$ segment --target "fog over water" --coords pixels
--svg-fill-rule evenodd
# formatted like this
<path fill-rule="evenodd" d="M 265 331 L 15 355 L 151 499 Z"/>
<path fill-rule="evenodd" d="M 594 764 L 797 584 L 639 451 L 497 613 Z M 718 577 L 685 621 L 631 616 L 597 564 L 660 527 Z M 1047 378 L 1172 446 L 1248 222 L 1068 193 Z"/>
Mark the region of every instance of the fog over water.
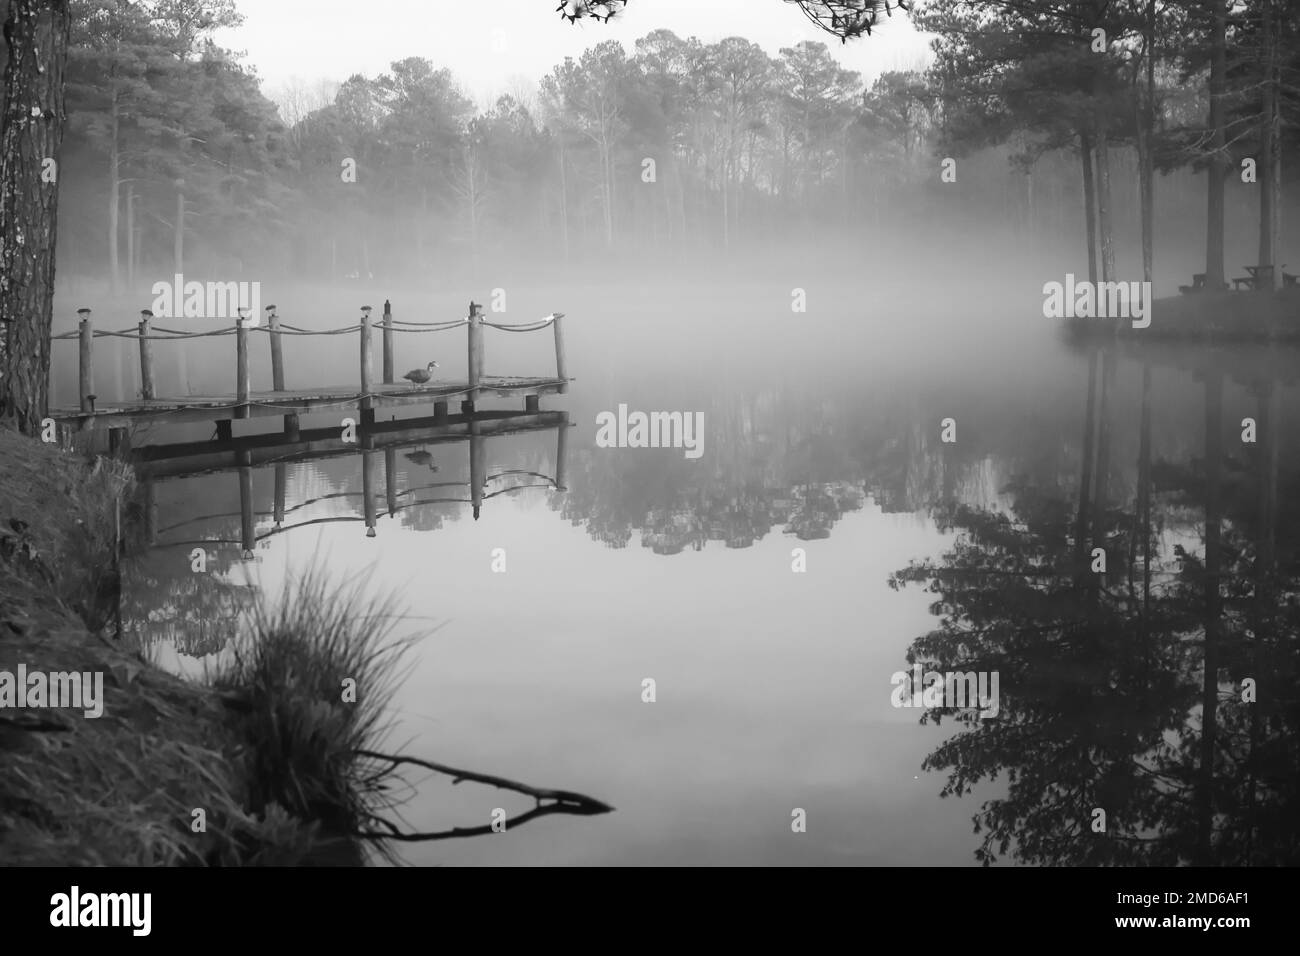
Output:
<path fill-rule="evenodd" d="M 659 33 L 647 11 L 622 34 L 617 19 L 575 51 L 538 33 L 552 65 L 505 101 L 480 104 L 483 76 L 464 84 L 396 31 L 376 62 L 372 30 L 345 71 L 320 88 L 275 86 L 235 67 L 218 89 L 242 110 L 201 117 L 217 146 L 161 152 L 145 125 L 124 135 L 122 179 L 137 182 L 133 226 L 109 217 L 97 126 L 71 135 L 61 229 L 54 334 L 72 333 L 85 306 L 100 330 L 129 331 L 180 270 L 188 282 L 254 282 L 286 327 L 319 333 L 355 325 L 364 307 L 422 324 L 462 319 L 477 302 L 490 322 L 521 324 L 562 312 L 569 388 L 540 396 L 539 410 L 567 412 L 568 425 L 531 419 L 509 434 L 453 435 L 427 421 L 399 447 L 287 447 L 282 456 L 181 467 L 182 453 L 140 465 L 151 542 L 128 559 L 122 599 L 127 632 L 166 666 L 195 677 L 227 655 L 249 605 L 314 567 L 401 604 L 395 633 L 413 636 L 387 744 L 441 763 L 597 797 L 616 811 L 588 818 L 555 815 L 497 836 L 403 844 L 401 858 L 416 865 L 861 865 L 1096 864 L 1296 862 L 1294 712 L 1256 727 L 1236 697 L 1245 670 L 1276 690 L 1294 677 L 1294 588 L 1300 407 L 1292 350 L 1072 338 L 1044 312 L 1044 284 L 1089 274 L 1078 152 L 1041 146 L 1029 173 L 1012 161 L 1042 132 L 974 135 L 920 90 L 933 75 L 883 66 L 867 83 L 835 49 L 728 40 L 745 25 L 708 23 L 697 40 Z M 1157 179 L 1153 292 L 1163 299 L 1205 267 L 1205 174 L 1188 162 Z M 153 342 L 155 394 L 183 403 L 236 392 L 235 335 Z M 515 817 L 529 799 L 411 772 L 403 824 L 421 832 L 484 824 L 498 807 Z M 359 334 L 283 336 L 285 389 L 360 394 Z M 962 706 L 898 706 L 896 674 L 924 669 L 1000 674 L 998 716 L 984 721 Z M 597 422 L 621 409 L 703 415 L 701 456 L 677 447 L 604 447 Z M 1114 277 L 1143 280 L 1136 161 L 1128 138 L 1112 147 Z M 484 329 L 485 375 L 549 378 L 557 372 L 551 326 L 530 332 Z M 436 360 L 435 382 L 470 382 L 467 329 L 396 333 L 396 378 Z M 95 338 L 95 397 L 101 409 L 137 399 L 141 389 L 138 341 L 130 336 Z M 1255 257 L 1257 201 L 1249 185 L 1228 179 L 1225 232 L 1230 273 Z M 1210 768 L 1199 762 L 1206 629 L 1223 643 L 1219 750 Z M 213 420 L 135 423 L 131 446 L 224 442 Z M 51 405 L 78 405 L 78 351 L 74 339 L 54 342 Z M 154 327 L 193 333 L 229 329 L 232 316 L 167 316 L 155 308 Z M 1182 786 L 1213 791 L 1218 823 L 1210 851 Z M 1169 125 L 1204 112 L 1194 93 L 1163 76 Z M 273 388 L 267 332 L 249 337 L 252 391 Z M 1231 770 L 1247 749 L 1261 771 L 1258 820 Z M 1088 813 L 1101 804 L 1133 844 L 1088 842 Z M 356 403 L 302 413 L 301 429 L 343 429 Z M 233 421 L 231 437 L 287 434 L 288 423 L 274 415 Z M 434 416 L 430 402 L 376 409 L 378 424 Z M 468 12 L 440 24 L 455 44 L 481 36 L 482 25 Z M 487 396 L 473 411 L 532 413 L 523 395 Z M 761 33 L 797 9 L 764 0 Z M 1205 604 L 1207 574 L 1228 598 L 1222 615 Z M 247 21 L 223 29 L 256 31 L 260 6 L 237 2 Z M 194 547 L 213 556 L 210 576 L 190 573 Z M 1289 198 L 1282 247 L 1300 236 Z M 617 124 L 593 106 L 603 95 L 619 105 Z M 950 146 L 957 179 L 939 178 Z"/>

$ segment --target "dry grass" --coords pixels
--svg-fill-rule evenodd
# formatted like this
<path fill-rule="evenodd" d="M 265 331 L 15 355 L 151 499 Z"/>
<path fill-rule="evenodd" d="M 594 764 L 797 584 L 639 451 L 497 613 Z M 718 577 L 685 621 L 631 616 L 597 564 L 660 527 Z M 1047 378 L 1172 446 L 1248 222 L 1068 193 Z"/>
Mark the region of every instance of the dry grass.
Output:
<path fill-rule="evenodd" d="M 383 631 L 357 617 L 343 595 L 328 598 L 323 582 L 309 580 L 279 615 L 259 613 L 254 639 L 242 647 L 237 664 L 212 687 L 183 681 L 154 668 L 107 638 L 103 597 L 114 585 L 114 541 L 132 481 L 129 468 L 101 459 L 89 466 L 83 459 L 0 428 L 0 632 L 0 670 L 103 672 L 103 714 L 94 719 L 72 709 L 0 709 L 0 858 L 10 865 L 270 865 L 360 860 L 355 848 L 339 854 L 340 841 L 328 833 L 346 832 L 374 801 L 345 757 L 347 747 L 375 741 L 394 657 L 382 644 Z M 358 679 L 358 705 L 338 705 L 341 674 Z M 196 808 L 205 811 L 205 832 L 193 831 Z"/>
<path fill-rule="evenodd" d="M 255 744 L 246 751 L 244 777 L 253 782 L 249 805 L 256 814 L 271 806 L 283 807 L 295 817 L 317 821 L 326 835 L 352 834 L 369 827 L 377 812 L 390 808 L 386 780 L 374 778 L 368 761 L 358 761 L 356 752 L 378 747 L 387 735 L 386 706 L 396 686 L 397 667 L 410 641 L 389 639 L 395 616 L 391 599 L 368 598 L 364 579 L 341 590 L 315 569 L 291 582 L 278 606 L 257 605 L 251 625 L 236 644 L 233 663 L 215 677 L 214 686 L 228 695 L 240 715 L 237 726 L 240 737 Z"/>

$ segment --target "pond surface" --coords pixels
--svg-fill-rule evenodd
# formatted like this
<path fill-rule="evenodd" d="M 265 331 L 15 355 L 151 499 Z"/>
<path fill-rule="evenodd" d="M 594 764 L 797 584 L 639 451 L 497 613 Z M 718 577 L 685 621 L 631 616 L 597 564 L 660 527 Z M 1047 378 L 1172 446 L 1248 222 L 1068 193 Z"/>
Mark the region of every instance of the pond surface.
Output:
<path fill-rule="evenodd" d="M 866 864 L 1299 863 L 1296 604 L 1297 394 L 1293 356 L 1259 351 L 1071 346 L 1026 300 L 957 322 L 925 294 L 863 303 L 837 289 L 816 316 L 790 315 L 777 280 L 766 288 L 569 290 L 570 394 L 542 399 L 571 419 L 563 444 L 555 427 L 481 439 L 482 468 L 471 474 L 469 442 L 445 442 L 370 454 L 374 536 L 367 536 L 362 454 L 252 469 L 253 558 L 242 557 L 240 483 L 236 471 L 152 481 L 157 543 L 127 587 L 130 626 L 182 670 L 221 650 L 240 589 L 215 602 L 189 585 L 188 550 L 199 541 L 218 555 L 216 579 L 235 584 L 249 574 L 271 596 L 315 560 L 342 581 L 367 574 L 374 590 L 396 594 L 407 613 L 397 632 L 421 633 L 396 700 L 394 746 L 442 763 L 593 796 L 617 808 L 605 817 L 549 816 L 499 835 L 402 847 L 411 864 Z M 402 814 L 414 830 L 483 825 L 497 806 L 515 815 L 532 804 L 508 793 L 423 780 Z M 597 416 L 628 409 L 703 413 L 703 454 L 691 459 L 682 448 L 599 447 Z M 997 714 L 983 719 L 968 707 L 900 706 L 897 676 L 916 660 L 925 671 L 998 674 Z M 488 373 L 546 373 L 550 343 L 489 342 Z M 323 351 L 298 367 L 346 381 L 356 359 L 346 347 L 340 357 Z M 464 352 L 462 336 L 400 355 L 400 370 Z M 525 317 L 558 307 L 540 291 L 523 304 Z M 469 505 L 471 478 L 486 481 L 479 519 Z M 210 430 L 176 428 L 175 436 L 204 439 Z M 792 832 L 795 809 L 804 810 L 807 832 Z"/>

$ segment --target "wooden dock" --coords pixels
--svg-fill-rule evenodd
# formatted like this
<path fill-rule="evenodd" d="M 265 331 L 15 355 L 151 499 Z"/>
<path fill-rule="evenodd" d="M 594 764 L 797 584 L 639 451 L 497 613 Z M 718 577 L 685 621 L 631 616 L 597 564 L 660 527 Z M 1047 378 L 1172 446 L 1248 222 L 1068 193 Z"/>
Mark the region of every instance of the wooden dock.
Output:
<path fill-rule="evenodd" d="M 564 393 L 569 380 L 552 377 L 486 376 L 473 386 L 467 381 L 432 381 L 424 385 L 379 385 L 364 394 L 359 383 L 293 390 L 251 391 L 242 404 L 232 395 L 192 395 L 181 397 L 145 399 L 97 404 L 91 412 L 76 407 L 52 408 L 49 415 L 58 423 L 79 430 L 90 428 L 120 428 L 153 423 L 180 423 L 312 414 L 337 411 L 341 414 L 391 407 L 434 404 L 436 417 L 440 405 L 444 416 L 452 399 L 467 396 L 474 388 L 485 396 L 506 398 L 524 396 L 526 410 L 536 410 L 540 395 Z M 364 398 L 369 398 L 369 409 L 362 408 Z"/>
<path fill-rule="evenodd" d="M 296 443 L 299 439 L 299 416 L 336 412 L 341 422 L 355 412 L 354 427 L 372 429 L 379 409 L 412 405 L 432 405 L 435 426 L 451 422 L 450 402 L 459 398 L 459 414 L 474 417 L 479 399 L 522 397 L 524 414 L 539 414 L 541 395 L 566 393 L 571 379 L 567 376 L 562 325 L 563 313 L 552 313 L 534 322 L 507 324 L 487 321 L 479 304 L 470 301 L 466 318 L 440 322 L 397 321 L 387 300 L 378 327 L 382 335 L 382 378 L 376 382 L 370 306 L 363 306 L 357 324 L 336 329 L 305 329 L 281 324 L 274 305 L 268 306 L 264 323 L 257 322 L 242 308 L 232 328 L 200 333 L 154 328 L 152 312 L 143 310 L 137 327 L 114 331 L 94 330 L 90 309 L 80 309 L 78 331 L 52 338 L 79 342 L 79 406 L 52 409 L 49 417 L 57 426 L 79 432 L 107 429 L 114 451 L 129 440 L 128 431 L 136 425 L 214 421 L 219 442 L 233 440 L 232 421 L 272 416 L 284 418 L 283 435 L 271 436 L 280 442 Z M 234 390 L 225 394 L 157 397 L 154 388 L 153 342 L 229 335 L 235 338 Z M 296 389 L 285 388 L 283 336 L 344 335 L 358 332 L 359 380 L 355 383 Z M 393 340 L 398 333 L 438 333 L 464 327 L 467 335 L 467 378 L 463 380 L 431 380 L 421 383 L 396 381 Z M 555 373 L 537 376 L 485 375 L 484 331 L 486 327 L 511 332 L 554 331 Z M 96 337 L 111 336 L 138 340 L 141 390 L 137 397 L 104 401 L 95 393 L 93 347 Z M 266 334 L 270 348 L 272 386 L 268 391 L 252 389 L 248 347 L 254 334 Z"/>
<path fill-rule="evenodd" d="M 346 439 L 338 427 L 303 429 L 291 436 L 276 432 L 213 440 L 147 445 L 128 452 L 140 478 L 159 479 L 187 477 L 239 468 L 303 462 L 355 455 L 361 452 L 398 450 L 426 445 L 462 441 L 547 429 L 568 429 L 568 413 L 563 411 L 518 412 L 506 411 L 479 411 L 469 414 L 382 421 L 359 431 L 354 442 Z M 563 462 L 563 434 L 556 460 Z"/>
<path fill-rule="evenodd" d="M 458 416 L 443 424 L 428 418 L 379 423 L 363 433 L 358 443 L 343 440 L 338 429 L 304 430 L 296 441 L 288 442 L 279 434 L 243 436 L 232 440 L 151 446 L 135 450 L 131 455 L 139 480 L 145 536 L 150 548 L 238 543 L 245 558 L 251 556 L 257 542 L 301 528 L 336 522 L 365 522 L 367 537 L 376 537 L 379 518 L 432 504 L 469 504 L 476 521 L 486 500 L 532 488 L 564 492 L 569 424 L 567 412 L 555 411 L 530 414 L 504 411 Z M 157 542 L 156 489 L 161 481 L 228 472 L 238 481 L 240 534 L 238 542 L 203 539 Z M 286 507 L 287 466 L 340 457 L 360 458 L 361 490 L 331 494 L 331 497 L 360 497 L 359 514 L 312 518 L 300 523 L 285 523 L 287 513 L 297 509 Z M 553 429 L 556 446 L 550 475 L 512 470 L 489 474 L 487 444 L 490 438 Z M 400 488 L 397 453 L 404 448 L 423 449 L 434 444 L 450 451 L 462 446 L 467 452 L 470 482 L 440 480 L 420 487 Z M 255 509 L 253 473 L 261 467 L 274 470 L 274 506 L 270 512 Z M 273 517 L 275 527 L 257 533 L 257 519 Z M 419 491 L 438 491 L 437 498 L 418 497 Z M 523 477 L 531 480 L 526 484 L 507 483 L 496 487 L 499 479 L 514 483 Z M 382 461 L 382 482 L 376 471 Z M 235 513 L 208 517 L 237 517 Z"/>

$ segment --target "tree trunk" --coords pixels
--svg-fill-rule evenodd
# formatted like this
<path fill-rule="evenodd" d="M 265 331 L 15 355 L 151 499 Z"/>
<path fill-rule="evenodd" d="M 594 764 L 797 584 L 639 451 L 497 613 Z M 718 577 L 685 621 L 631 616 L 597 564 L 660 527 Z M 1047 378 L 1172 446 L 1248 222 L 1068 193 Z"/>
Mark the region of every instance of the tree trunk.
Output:
<path fill-rule="evenodd" d="M 1143 551 L 1142 610 L 1140 619 L 1144 653 L 1148 652 L 1151 575 L 1152 535 L 1151 510 L 1151 366 L 1149 361 L 1143 363 L 1138 476 L 1138 517 L 1141 530 Z"/>
<path fill-rule="evenodd" d="M 127 282 L 128 288 L 134 289 L 136 262 L 136 241 L 134 221 L 134 203 L 135 199 L 133 183 L 128 182 L 126 186 L 125 207 L 125 227 L 127 243 L 126 266 Z"/>
<path fill-rule="evenodd" d="M 567 181 L 565 167 L 565 153 L 562 142 L 559 151 L 560 193 L 560 217 L 563 253 L 565 262 L 568 263 L 570 252 L 569 223 L 568 212 Z"/>
<path fill-rule="evenodd" d="M 120 291 L 119 236 L 120 189 L 120 164 L 118 138 L 119 134 L 119 117 L 118 96 L 115 82 L 110 78 L 113 85 L 110 100 L 108 230 L 110 284 L 114 295 Z"/>
<path fill-rule="evenodd" d="M 3 33 L 8 53 L 0 127 L 0 383 L 0 419 L 12 420 L 24 434 L 37 435 L 47 411 L 57 220 L 58 184 L 42 180 L 46 158 L 58 162 L 64 126 L 64 78 L 71 22 L 68 0 L 10 0 Z"/>
<path fill-rule="evenodd" d="M 183 274 L 185 199 L 184 201 L 183 181 L 177 180 L 177 203 L 174 227 L 174 270 L 176 274 Z"/>
<path fill-rule="evenodd" d="M 1206 284 L 1210 290 L 1219 291 L 1224 283 L 1225 194 L 1226 178 L 1226 136 L 1224 103 L 1226 87 L 1226 40 L 1227 0 L 1210 0 L 1211 14 L 1211 65 L 1209 85 L 1209 126 L 1211 134 L 1211 155 L 1208 167 Z"/>
<path fill-rule="evenodd" d="M 1094 440 L 1098 354 L 1095 348 L 1090 350 L 1088 369 L 1088 382 L 1079 490 L 1078 510 L 1075 527 L 1075 552 L 1076 582 L 1084 581 L 1088 572 L 1087 551 L 1090 511 L 1089 507 L 1094 449 Z"/>
<path fill-rule="evenodd" d="M 1258 261 L 1261 266 L 1273 266 L 1271 288 L 1277 290 L 1282 284 L 1282 264 L 1277 263 L 1281 240 L 1281 152 L 1280 77 L 1278 47 L 1278 21 L 1275 0 L 1262 0 L 1261 7 L 1263 58 L 1261 140 L 1259 256 Z"/>
<path fill-rule="evenodd" d="M 1099 126 L 1095 155 L 1097 166 L 1096 188 L 1098 228 L 1101 252 L 1101 281 L 1108 282 L 1114 278 L 1115 264 L 1111 210 L 1111 184 L 1108 135 L 1099 117 Z"/>
<path fill-rule="evenodd" d="M 177 276 L 183 275 L 184 251 L 185 213 L 184 180 L 177 180 L 177 204 L 174 227 L 174 271 Z M 189 340 L 181 340 L 173 344 L 176 357 L 179 389 L 186 395 L 191 392 L 188 371 L 188 352 Z M 177 296 L 183 298 L 184 289 L 177 290 Z"/>
<path fill-rule="evenodd" d="M 1204 611 L 1204 649 L 1200 754 L 1195 802 L 1197 826 L 1196 864 L 1208 865 L 1213 861 L 1214 779 L 1214 762 L 1217 732 L 1218 678 L 1218 642 L 1221 626 L 1222 604 L 1219 582 L 1222 557 L 1220 499 L 1224 379 L 1221 372 L 1207 372 L 1205 388 L 1205 469 L 1206 491 L 1205 520 L 1205 557 L 1203 579 Z"/>
<path fill-rule="evenodd" d="M 1026 237 L 1031 248 L 1033 247 L 1035 230 L 1034 215 L 1034 186 L 1032 169 L 1027 169 L 1025 174 L 1026 194 L 1026 214 L 1025 221 Z"/>
<path fill-rule="evenodd" d="M 1144 280 L 1149 283 L 1153 281 L 1154 203 L 1154 153 L 1152 147 L 1155 123 L 1155 0 L 1148 0 L 1144 29 L 1145 69 L 1146 75 L 1145 88 L 1139 97 L 1140 113 L 1136 123 L 1138 156 L 1141 229 Z"/>
<path fill-rule="evenodd" d="M 674 232 L 673 222 L 672 191 L 668 186 L 679 176 L 676 159 L 672 158 L 665 169 L 665 183 L 660 192 L 664 200 L 665 207 L 665 236 L 667 247 L 671 248 L 673 244 Z M 664 151 L 666 156 L 671 155 L 668 151 Z"/>
<path fill-rule="evenodd" d="M 722 228 L 722 245 L 724 249 L 728 247 L 729 233 L 729 188 L 730 176 L 727 157 L 724 155 L 720 164 Z"/>
<path fill-rule="evenodd" d="M 1108 548 L 1109 540 L 1107 517 L 1109 486 L 1111 435 L 1112 399 L 1116 374 L 1117 350 L 1114 344 L 1107 344 L 1102 358 L 1101 383 L 1098 404 L 1096 471 L 1093 485 L 1092 520 L 1091 542 L 1093 547 Z M 1091 578 L 1092 587 L 1096 587 L 1102 582 L 1103 576 L 1093 574 Z M 1107 579 L 1111 572 L 1108 563 Z M 1108 562 L 1114 558 L 1108 554 Z"/>
<path fill-rule="evenodd" d="M 1093 154 L 1093 145 L 1091 136 L 1085 133 L 1080 134 L 1080 149 L 1082 165 L 1086 232 L 1088 255 L 1089 280 L 1095 283 L 1098 277 L 1097 262 L 1097 242 L 1096 191 L 1094 179 Z"/>

